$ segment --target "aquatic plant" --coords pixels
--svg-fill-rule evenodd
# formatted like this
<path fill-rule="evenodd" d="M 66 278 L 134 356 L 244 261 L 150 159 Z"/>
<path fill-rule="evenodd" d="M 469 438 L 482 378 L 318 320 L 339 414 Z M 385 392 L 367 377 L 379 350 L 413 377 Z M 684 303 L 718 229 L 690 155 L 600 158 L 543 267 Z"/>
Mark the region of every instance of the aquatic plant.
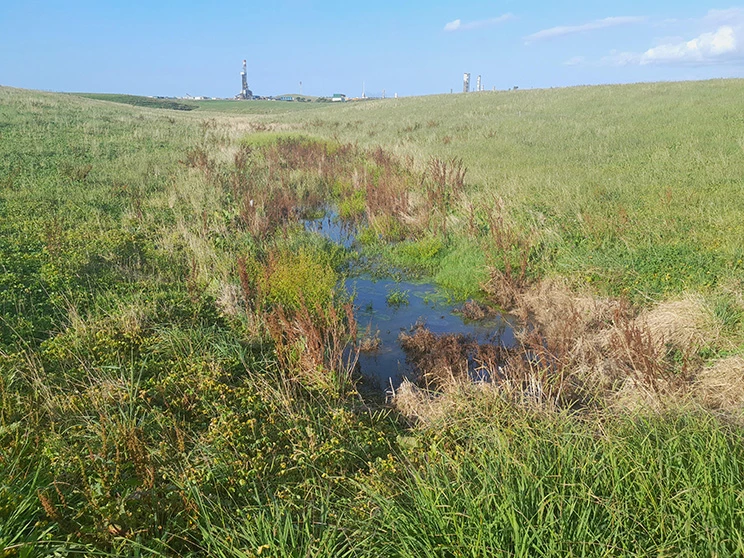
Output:
<path fill-rule="evenodd" d="M 395 307 L 403 306 L 409 304 L 409 295 L 408 291 L 405 291 L 395 288 L 388 291 L 386 295 L 386 302 L 388 306 Z"/>

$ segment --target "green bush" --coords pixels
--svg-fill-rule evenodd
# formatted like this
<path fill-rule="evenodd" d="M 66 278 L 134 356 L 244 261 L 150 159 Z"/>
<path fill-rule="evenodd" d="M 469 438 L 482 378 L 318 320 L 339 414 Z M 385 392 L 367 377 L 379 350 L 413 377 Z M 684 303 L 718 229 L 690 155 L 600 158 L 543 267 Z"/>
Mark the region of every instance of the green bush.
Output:
<path fill-rule="evenodd" d="M 311 309 L 316 307 L 325 308 L 331 303 L 335 293 L 338 277 L 332 266 L 327 262 L 319 261 L 312 252 L 302 248 L 298 252 L 280 250 L 271 255 L 267 263 L 266 274 L 261 280 L 261 288 L 265 295 L 268 302 L 274 304 L 279 304 L 289 309 L 298 309 L 303 302 Z"/>

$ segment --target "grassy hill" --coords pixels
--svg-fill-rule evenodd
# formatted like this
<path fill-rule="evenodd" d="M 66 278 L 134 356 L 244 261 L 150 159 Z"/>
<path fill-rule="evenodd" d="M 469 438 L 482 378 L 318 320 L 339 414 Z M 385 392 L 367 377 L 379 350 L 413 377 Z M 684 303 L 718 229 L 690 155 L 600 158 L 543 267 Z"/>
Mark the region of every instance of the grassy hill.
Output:
<path fill-rule="evenodd" d="M 270 115 L 310 110 L 317 108 L 320 103 L 308 102 L 292 102 L 261 100 L 242 101 L 228 100 L 212 100 L 208 101 L 194 101 L 201 109 L 211 111 L 237 115 L 244 114 L 265 114 Z"/>
<path fill-rule="evenodd" d="M 209 111 L 233 114 L 277 114 L 311 109 L 317 106 L 310 103 L 318 97 L 302 96 L 311 101 L 302 103 L 298 102 L 286 102 L 259 100 L 254 100 L 249 102 L 236 100 L 199 100 L 165 99 L 143 96 L 116 94 L 86 93 L 74 93 L 74 95 L 86 98 L 130 105 L 138 107 L 162 109 L 181 111 L 192 111 L 198 109 Z"/>
<path fill-rule="evenodd" d="M 153 108 L 158 108 L 172 110 L 189 111 L 194 110 L 198 106 L 189 101 L 175 100 L 141 96 L 118 94 L 77 93 L 75 95 L 87 98 L 125 104 L 142 107 Z"/>
<path fill-rule="evenodd" d="M 311 134 L 390 150 L 402 157 L 411 157 L 423 168 L 431 158 L 463 160 L 471 200 L 501 198 L 522 234 L 529 236 L 534 228 L 541 254 L 536 264 L 547 274 L 560 274 L 608 293 L 656 299 L 689 290 L 709 292 L 738 282 L 744 253 L 737 239 L 742 235 L 742 137 L 735 122 L 744 108 L 742 80 L 720 80 L 701 82 L 646 84 L 437 96 L 374 101 L 334 106 L 333 110 L 281 115 L 274 120 Z"/>
<path fill-rule="evenodd" d="M 740 555 L 744 550 L 744 476 L 744 324 L 742 223 L 744 80 L 724 80 L 388 99 L 355 104 L 199 101 L 191 112 L 0 87 L 0 556 L 92 555 L 373 557 L 474 556 Z M 471 310 L 511 309 L 517 343 L 510 348 L 432 333 L 421 326 L 402 333 L 417 375 L 388 396 L 358 377 L 354 357 L 376 334 L 357 324 L 349 293 L 339 289 L 349 269 L 368 262 L 377 273 L 431 279 Z M 331 205 L 356 231 L 358 242 L 348 251 L 304 227 L 301 219 Z"/>

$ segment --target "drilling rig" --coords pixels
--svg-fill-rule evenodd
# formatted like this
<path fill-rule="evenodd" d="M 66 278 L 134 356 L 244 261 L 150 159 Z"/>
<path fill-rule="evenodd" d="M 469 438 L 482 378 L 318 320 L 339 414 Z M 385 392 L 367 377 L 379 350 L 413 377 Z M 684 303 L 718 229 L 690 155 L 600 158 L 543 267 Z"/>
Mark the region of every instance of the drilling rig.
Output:
<path fill-rule="evenodd" d="M 237 98 L 243 100 L 249 100 L 253 99 L 252 91 L 248 88 L 247 77 L 247 61 L 243 60 L 241 75 L 241 91 Z"/>

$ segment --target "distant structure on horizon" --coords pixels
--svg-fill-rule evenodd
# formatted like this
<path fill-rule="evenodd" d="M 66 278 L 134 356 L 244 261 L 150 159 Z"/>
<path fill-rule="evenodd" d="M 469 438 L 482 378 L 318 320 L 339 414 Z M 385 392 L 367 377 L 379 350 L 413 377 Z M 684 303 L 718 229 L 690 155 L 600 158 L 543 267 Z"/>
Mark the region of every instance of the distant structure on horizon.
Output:
<path fill-rule="evenodd" d="M 481 75 L 478 75 L 477 78 L 476 87 L 476 91 L 478 92 L 482 91 L 482 86 Z"/>
<path fill-rule="evenodd" d="M 252 91 L 248 88 L 247 77 L 247 61 L 243 60 L 241 75 L 241 92 L 237 95 L 237 99 L 245 100 L 249 100 L 253 99 L 253 95 Z"/>
<path fill-rule="evenodd" d="M 463 93 L 468 93 L 470 90 L 470 73 L 464 73 L 463 80 Z"/>

